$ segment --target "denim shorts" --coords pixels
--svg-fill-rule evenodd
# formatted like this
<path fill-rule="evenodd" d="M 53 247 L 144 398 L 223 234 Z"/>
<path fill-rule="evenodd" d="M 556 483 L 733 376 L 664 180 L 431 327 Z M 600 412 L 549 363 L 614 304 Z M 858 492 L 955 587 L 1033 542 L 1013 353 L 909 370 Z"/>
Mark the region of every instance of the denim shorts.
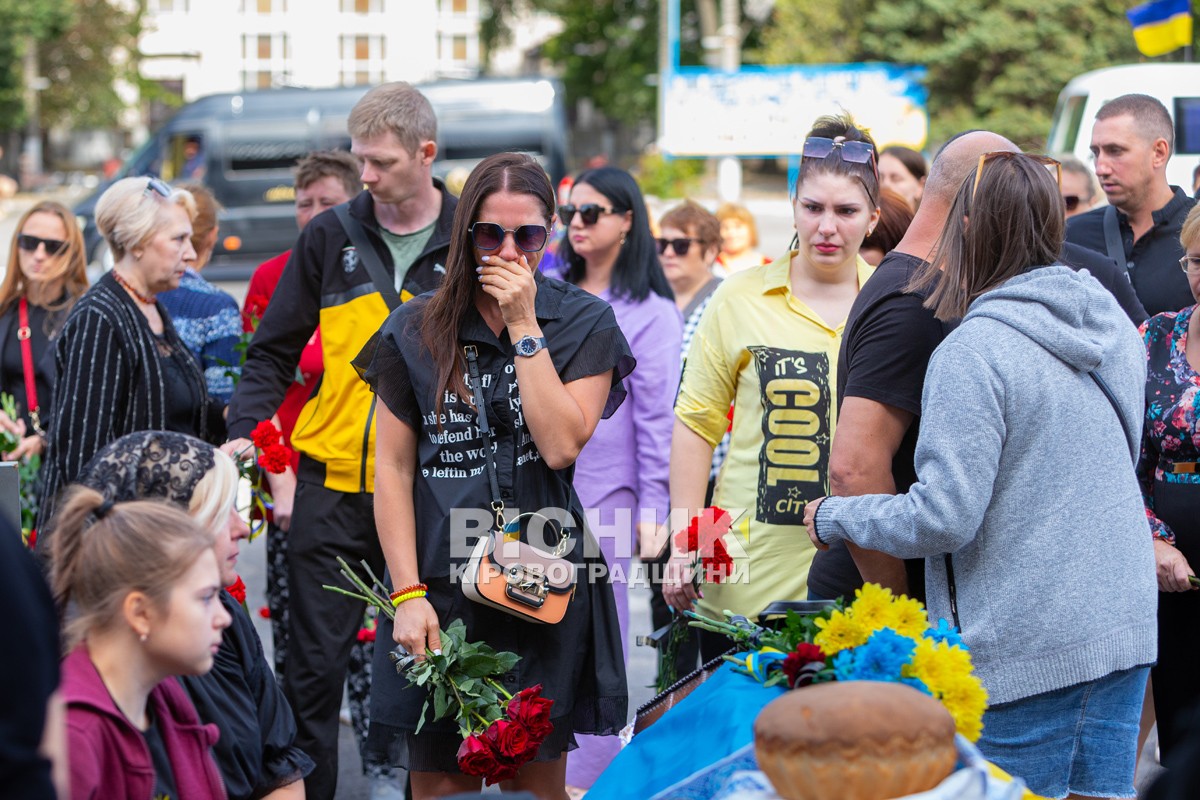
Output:
<path fill-rule="evenodd" d="M 1113 673 L 1100 679 L 990 707 L 985 714 L 983 734 L 977 745 L 986 757 L 1008 773 L 1023 779 L 1031 792 L 1050 798 L 1065 798 L 1069 793 L 1102 798 L 1135 798 L 1134 782 L 1140 717 L 1149 669 L 1141 667 Z"/>

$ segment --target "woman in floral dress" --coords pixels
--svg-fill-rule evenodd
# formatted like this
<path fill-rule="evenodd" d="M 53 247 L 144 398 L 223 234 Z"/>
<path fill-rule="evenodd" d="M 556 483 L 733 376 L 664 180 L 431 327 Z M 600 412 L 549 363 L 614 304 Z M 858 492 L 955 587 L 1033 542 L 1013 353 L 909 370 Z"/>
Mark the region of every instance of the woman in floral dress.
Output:
<path fill-rule="evenodd" d="M 1159 589 L 1158 626 L 1158 664 L 1153 668 L 1151 681 L 1157 717 L 1160 749 L 1164 759 L 1185 733 L 1185 713 L 1200 697 L 1200 685 L 1195 678 L 1195 665 L 1200 659 L 1200 640 L 1192 633 L 1200 614 L 1200 594 L 1191 582 L 1200 563 L 1200 340 L 1200 318 L 1194 304 L 1179 311 L 1158 314 L 1143 324 L 1142 330 L 1148 354 L 1146 404 L 1141 457 L 1138 471 L 1154 541 Z M 1200 207 L 1195 207 L 1187 217 L 1181 231 L 1181 241 L 1186 253 L 1179 263 L 1187 275 L 1193 297 L 1200 301 Z"/>

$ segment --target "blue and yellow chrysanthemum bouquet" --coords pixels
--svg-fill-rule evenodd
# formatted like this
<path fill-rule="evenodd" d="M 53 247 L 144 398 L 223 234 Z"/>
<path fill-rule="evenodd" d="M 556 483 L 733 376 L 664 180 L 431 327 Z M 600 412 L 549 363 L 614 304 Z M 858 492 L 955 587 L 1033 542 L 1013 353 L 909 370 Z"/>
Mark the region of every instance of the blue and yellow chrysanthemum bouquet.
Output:
<path fill-rule="evenodd" d="M 970 653 L 955 629 L 942 620 L 932 627 L 922 603 L 869 582 L 856 591 L 856 599 L 847 605 L 840 601 L 816 614 L 798 614 L 791 610 L 778 628 L 763 627 L 726 611 L 723 622 L 689 612 L 692 626 L 728 636 L 739 648 L 739 654 L 726 656 L 742 672 L 769 686 L 785 683 L 791 688 L 827 681 L 867 680 L 904 683 L 937 698 L 953 716 L 958 733 L 975 742 L 982 732 L 982 718 L 987 706 L 987 693 L 973 671 Z"/>

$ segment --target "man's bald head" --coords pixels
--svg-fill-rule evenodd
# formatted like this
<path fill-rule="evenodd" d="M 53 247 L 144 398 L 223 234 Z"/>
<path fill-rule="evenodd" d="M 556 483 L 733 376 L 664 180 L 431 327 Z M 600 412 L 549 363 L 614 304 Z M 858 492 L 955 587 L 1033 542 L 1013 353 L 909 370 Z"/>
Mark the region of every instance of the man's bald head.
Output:
<path fill-rule="evenodd" d="M 948 207 L 965 180 L 977 166 L 980 156 L 986 153 L 1000 151 L 1021 152 L 1020 148 L 1003 136 L 989 131 L 975 130 L 959 134 L 949 140 L 935 156 L 925 187 L 923 204 L 932 200 Z"/>

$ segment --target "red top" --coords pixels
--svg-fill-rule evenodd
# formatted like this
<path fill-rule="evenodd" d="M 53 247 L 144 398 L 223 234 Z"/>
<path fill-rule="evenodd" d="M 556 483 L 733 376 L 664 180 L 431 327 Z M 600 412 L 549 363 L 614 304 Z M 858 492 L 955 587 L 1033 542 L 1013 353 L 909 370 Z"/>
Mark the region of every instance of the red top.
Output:
<path fill-rule="evenodd" d="M 72 800 L 147 800 L 153 796 L 156 775 L 150 750 L 142 734 L 117 707 L 91 660 L 86 644 L 80 644 L 63 660 L 61 689 L 67 709 L 67 739 Z M 151 690 L 148 706 L 163 741 L 181 800 L 227 800 L 224 785 L 210 751 L 220 735 L 216 726 L 201 724 L 186 692 L 175 678 L 168 678 Z"/>
<path fill-rule="evenodd" d="M 302 408 L 311 395 L 323 372 L 323 360 L 319 327 L 303 349 L 299 363 L 299 369 L 304 383 L 295 382 L 290 385 L 277 412 L 285 444 L 291 447 L 291 436 Z M 250 281 L 243 310 L 243 325 L 246 332 L 253 331 L 250 318 L 251 312 L 260 320 L 266 309 L 290 257 L 290 250 L 262 263 L 255 271 Z M 298 470 L 300 455 L 293 450 L 292 470 Z"/>

